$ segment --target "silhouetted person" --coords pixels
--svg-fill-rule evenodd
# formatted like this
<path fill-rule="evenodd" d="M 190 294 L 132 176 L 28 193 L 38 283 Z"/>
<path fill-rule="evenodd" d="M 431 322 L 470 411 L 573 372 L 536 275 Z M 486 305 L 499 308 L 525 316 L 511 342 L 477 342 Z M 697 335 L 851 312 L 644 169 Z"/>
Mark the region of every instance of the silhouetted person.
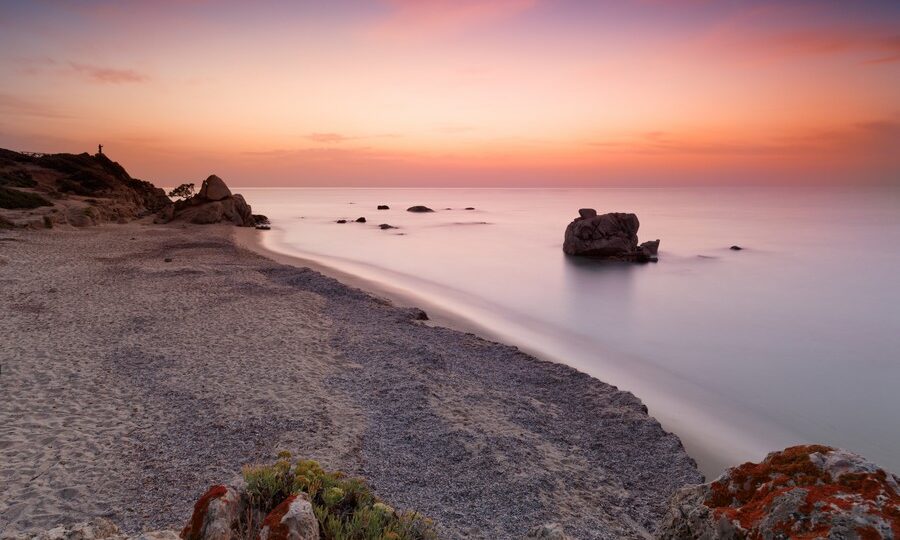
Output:
<path fill-rule="evenodd" d="M 98 154 L 102 154 L 102 150 L 103 146 L 102 144 L 98 144 Z"/>

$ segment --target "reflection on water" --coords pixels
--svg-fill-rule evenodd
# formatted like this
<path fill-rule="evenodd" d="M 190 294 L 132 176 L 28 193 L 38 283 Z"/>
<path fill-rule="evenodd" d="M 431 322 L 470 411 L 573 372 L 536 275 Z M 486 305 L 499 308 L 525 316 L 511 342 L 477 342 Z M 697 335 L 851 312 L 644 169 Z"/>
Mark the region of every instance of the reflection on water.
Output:
<path fill-rule="evenodd" d="M 897 192 L 721 189 L 547 189 L 244 189 L 255 209 L 273 218 L 273 229 L 265 239 L 271 249 L 310 258 L 381 283 L 401 288 L 486 326 L 507 341 L 572 366 L 637 394 L 666 427 L 678 433 L 708 474 L 741 460 L 761 458 L 766 451 L 798 442 L 820 442 L 854 449 L 891 468 L 900 469 L 900 360 L 900 286 L 900 197 Z M 561 246 L 564 227 L 586 205 L 602 211 L 633 211 L 641 218 L 641 240 L 661 238 L 660 263 L 645 265 L 606 264 L 563 256 Z M 406 212 L 404 208 L 419 204 L 450 209 L 422 215 Z M 335 220 L 362 217 L 369 223 L 335 224 Z M 375 211 L 377 204 L 390 204 L 391 211 Z M 379 223 L 388 223 L 400 229 L 379 230 Z M 727 249 L 735 243 L 747 248 L 738 252 Z"/>

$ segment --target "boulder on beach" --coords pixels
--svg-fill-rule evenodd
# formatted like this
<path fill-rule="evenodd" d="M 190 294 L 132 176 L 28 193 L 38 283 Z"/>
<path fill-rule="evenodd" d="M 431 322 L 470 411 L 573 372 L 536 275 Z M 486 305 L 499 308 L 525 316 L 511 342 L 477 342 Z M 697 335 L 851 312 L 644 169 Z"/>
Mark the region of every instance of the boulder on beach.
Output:
<path fill-rule="evenodd" d="M 289 539 L 294 540 L 319 540 L 319 524 L 307 494 L 302 492 L 288 497 L 269 513 L 264 520 L 259 533 L 259 540 Z"/>
<path fill-rule="evenodd" d="M 406 210 L 409 212 L 420 213 L 434 212 L 434 210 L 426 206 L 418 205 L 410 207 Z"/>
<path fill-rule="evenodd" d="M 267 225 L 268 219 L 263 216 L 254 216 L 250 207 L 240 194 L 233 194 L 221 178 L 212 175 L 204 181 L 200 191 L 197 195 L 177 202 L 170 208 L 163 209 L 157 216 L 157 221 L 165 223 L 171 221 L 184 221 L 196 224 L 232 223 L 239 226 L 254 227 L 258 225 Z"/>
<path fill-rule="evenodd" d="M 632 213 L 611 213 L 598 215 L 595 209 L 583 208 L 579 210 L 579 216 L 568 225 L 565 232 L 563 250 L 566 254 L 612 260 L 636 262 L 655 262 L 657 258 L 659 239 L 638 245 L 638 238 L 637 234 L 640 224 L 636 215 Z"/>
<path fill-rule="evenodd" d="M 379 210 L 388 210 L 390 209 L 388 205 L 378 205 L 377 208 Z"/>
<path fill-rule="evenodd" d="M 825 538 L 884 539 L 900 537 L 900 490 L 898 477 L 857 455 L 847 451 L 819 445 L 805 445 L 771 453 L 760 463 L 747 463 L 730 469 L 713 482 L 684 488 L 673 495 L 657 532 L 657 539 L 671 540 L 688 538 L 719 539 L 746 538 Z"/>
<path fill-rule="evenodd" d="M 231 487 L 223 485 L 213 485 L 196 502 L 190 519 L 181 532 L 181 539 L 186 540 L 206 540 L 232 538 L 241 527 L 240 522 L 244 515 L 247 504 L 246 498 L 242 493 Z"/>
<path fill-rule="evenodd" d="M 222 179 L 215 175 L 211 175 L 207 179 L 203 181 L 201 188 L 198 195 L 203 198 L 213 201 L 218 201 L 231 196 L 232 194 L 230 190 Z"/>

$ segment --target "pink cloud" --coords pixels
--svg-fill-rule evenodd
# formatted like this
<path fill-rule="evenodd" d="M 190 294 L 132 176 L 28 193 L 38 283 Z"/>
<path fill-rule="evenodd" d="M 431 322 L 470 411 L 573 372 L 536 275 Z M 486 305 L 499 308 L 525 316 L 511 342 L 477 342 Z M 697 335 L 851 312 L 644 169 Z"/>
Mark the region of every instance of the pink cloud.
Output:
<path fill-rule="evenodd" d="M 385 0 L 390 8 L 390 12 L 386 18 L 379 21 L 372 29 L 372 33 L 378 37 L 400 39 L 421 38 L 454 34 L 485 25 L 514 16 L 533 7 L 537 0 Z"/>
<path fill-rule="evenodd" d="M 86 64 L 70 62 L 70 67 L 77 73 L 87 78 L 92 81 L 105 84 L 116 84 L 139 83 L 147 81 L 148 77 L 133 70 L 129 69 L 123 69 L 109 68 Z"/>

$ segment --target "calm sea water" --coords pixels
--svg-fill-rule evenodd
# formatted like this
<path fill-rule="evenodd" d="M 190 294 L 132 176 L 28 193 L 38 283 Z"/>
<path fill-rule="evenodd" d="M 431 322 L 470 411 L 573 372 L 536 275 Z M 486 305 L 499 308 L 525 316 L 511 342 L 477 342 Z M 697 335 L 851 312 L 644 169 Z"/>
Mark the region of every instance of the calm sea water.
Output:
<path fill-rule="evenodd" d="M 255 211 L 269 215 L 274 226 L 264 239 L 269 249 L 306 258 L 408 293 L 483 326 L 507 342 L 578 369 L 637 394 L 666 428 L 679 434 L 708 477 L 737 462 L 760 459 L 769 451 L 800 442 L 819 442 L 855 450 L 895 471 L 900 471 L 900 191 L 720 188 L 684 189 L 295 189 L 242 189 Z M 641 222 L 640 241 L 661 238 L 660 263 L 645 265 L 606 264 L 566 257 L 561 250 L 564 229 L 581 207 L 637 213 Z M 437 210 L 430 214 L 411 214 L 404 209 L 420 203 Z M 368 223 L 335 224 L 336 219 L 353 220 L 364 215 Z M 390 204 L 391 210 L 376 211 L 377 204 Z M 400 228 L 380 231 L 381 222 Z M 733 243 L 745 247 L 743 251 L 728 250 Z"/>

